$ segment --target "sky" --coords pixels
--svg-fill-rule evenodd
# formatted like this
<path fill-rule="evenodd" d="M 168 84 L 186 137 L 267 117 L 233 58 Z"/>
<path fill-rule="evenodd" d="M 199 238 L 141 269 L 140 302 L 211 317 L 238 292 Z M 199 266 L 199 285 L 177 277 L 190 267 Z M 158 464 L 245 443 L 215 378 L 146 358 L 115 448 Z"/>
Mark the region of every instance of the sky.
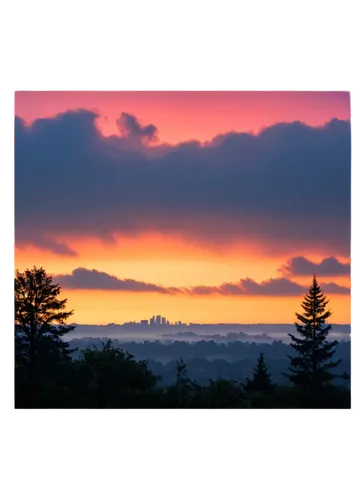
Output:
<path fill-rule="evenodd" d="M 220 322 L 255 323 L 292 323 L 314 272 L 330 301 L 333 323 L 350 323 L 350 100 L 347 92 L 16 92 L 15 97 L 15 266 L 21 271 L 34 265 L 44 267 L 61 285 L 75 322 L 101 324 L 136 321 L 160 314 L 172 321 L 213 323 Z"/>

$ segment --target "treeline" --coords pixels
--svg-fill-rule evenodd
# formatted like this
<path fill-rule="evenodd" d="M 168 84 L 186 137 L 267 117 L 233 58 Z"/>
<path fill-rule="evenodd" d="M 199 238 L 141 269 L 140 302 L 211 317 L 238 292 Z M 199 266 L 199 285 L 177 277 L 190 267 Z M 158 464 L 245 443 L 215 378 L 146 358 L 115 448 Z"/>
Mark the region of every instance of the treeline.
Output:
<path fill-rule="evenodd" d="M 348 387 L 338 387 L 332 383 L 339 377 L 348 382 L 350 376 L 344 372 L 338 376 L 333 372 L 341 363 L 340 359 L 334 360 L 339 343 L 326 341 L 329 328 L 325 321 L 328 316 L 324 309 L 325 300 L 315 280 L 305 300 L 309 301 L 311 297 L 314 308 L 314 319 L 310 318 L 310 310 L 296 326 L 301 335 L 300 339 L 292 336 L 290 361 L 285 374 L 286 385 L 276 384 L 267 365 L 264 352 L 259 353 L 250 371 L 246 370 L 240 380 L 235 377 L 220 377 L 202 382 L 193 377 L 182 358 L 174 362 L 174 372 L 172 378 L 163 384 L 163 380 L 146 360 L 137 358 L 108 339 L 100 345 L 74 351 L 71 345 L 63 340 L 63 336 L 74 328 L 65 323 L 72 313 L 66 311 L 66 299 L 59 300 L 60 288 L 44 270 L 35 268 L 22 273 L 16 272 L 15 286 L 15 408 L 350 408 L 350 391 Z M 223 348 L 221 344 L 209 343 L 209 348 Z M 253 349 L 261 349 L 262 346 L 248 345 Z M 163 345 L 151 343 L 161 350 Z M 278 348 L 286 349 L 284 344 Z M 171 347 L 175 342 L 164 347 Z"/>
<path fill-rule="evenodd" d="M 227 343 L 210 340 L 202 340 L 195 342 L 189 342 L 176 340 L 172 342 L 150 341 L 137 342 L 112 339 L 113 346 L 119 347 L 132 353 L 137 359 L 150 359 L 162 361 L 168 361 L 177 360 L 182 357 L 186 360 L 195 358 L 218 359 L 223 359 L 228 361 L 232 361 L 248 359 L 256 359 L 262 351 L 266 357 L 277 358 L 287 358 L 287 354 L 291 352 L 290 346 L 280 341 L 274 341 L 272 344 L 268 343 L 261 343 L 234 341 Z M 88 338 L 75 338 L 70 341 L 70 345 L 80 350 L 88 347 L 95 346 L 100 347 L 104 338 Z M 343 341 L 343 347 L 338 347 L 344 358 L 349 350 L 344 348 L 347 343 Z M 74 357 L 78 357 L 79 353 L 74 353 Z"/>
<path fill-rule="evenodd" d="M 62 359 L 45 348 L 38 360 L 36 382 L 31 384 L 26 367 L 22 364 L 16 363 L 16 375 L 15 404 L 17 408 L 350 408 L 350 390 L 331 385 L 322 388 L 317 399 L 316 393 L 310 389 L 276 385 L 272 381 L 268 370 L 270 385 L 254 386 L 255 374 L 260 357 L 250 375 L 240 383 L 236 380 L 224 378 L 210 379 L 202 383 L 190 376 L 187 365 L 181 360 L 173 363 L 171 378 L 165 386 L 146 361 L 137 361 L 132 355 L 113 345 L 109 339 L 100 348 L 94 347 L 83 350 L 77 359 Z"/>
<path fill-rule="evenodd" d="M 148 365 L 155 374 L 161 377 L 160 385 L 169 385 L 175 380 L 176 361 L 182 358 L 185 362 L 190 377 L 203 384 L 208 384 L 210 379 L 223 378 L 241 381 L 250 375 L 261 352 L 265 357 L 265 361 L 275 383 L 287 385 L 287 378 L 282 374 L 288 369 L 290 362 L 288 356 L 292 350 L 291 346 L 280 341 L 276 341 L 271 344 L 262 344 L 238 342 L 224 343 L 217 343 L 213 341 L 186 342 L 180 341 L 165 344 L 158 341 L 130 342 L 124 342 L 113 338 L 112 345 L 130 353 L 138 360 L 148 360 Z M 341 364 L 332 370 L 333 374 L 340 375 L 342 371 L 350 375 L 350 358 L 351 346 L 350 342 L 342 341 L 337 346 L 333 360 L 341 359 Z M 74 359 L 78 359 L 83 349 L 96 347 L 100 348 L 105 338 L 86 338 L 82 339 L 74 339 L 69 342 L 70 346 L 78 349 L 73 355 Z M 349 381 L 338 377 L 332 381 L 335 385 L 349 387 Z"/>

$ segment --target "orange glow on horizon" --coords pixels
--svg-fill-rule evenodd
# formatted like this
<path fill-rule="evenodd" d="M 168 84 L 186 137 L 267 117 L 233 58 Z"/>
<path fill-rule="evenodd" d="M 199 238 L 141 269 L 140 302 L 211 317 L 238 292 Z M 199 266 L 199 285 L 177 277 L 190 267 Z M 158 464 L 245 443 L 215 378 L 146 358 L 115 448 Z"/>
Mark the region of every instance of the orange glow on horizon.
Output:
<path fill-rule="evenodd" d="M 293 254 L 280 255 L 267 254 L 263 247 L 239 243 L 218 249 L 198 245 L 183 239 L 153 234 L 144 234 L 136 237 L 118 237 L 114 243 L 106 243 L 94 238 L 85 238 L 81 240 L 65 239 L 66 243 L 77 252 L 78 256 L 62 256 L 34 247 L 16 248 L 15 264 L 21 270 L 34 265 L 45 267 L 50 274 L 67 274 L 79 267 L 101 271 L 122 279 L 133 279 L 168 286 L 183 287 L 201 285 L 219 285 L 224 282 L 236 282 L 243 278 L 249 277 L 257 281 L 261 281 L 282 275 L 278 270 Z M 315 262 L 319 262 L 329 254 L 305 252 L 305 257 Z M 350 286 L 350 277 L 335 277 L 334 281 L 345 286 Z M 305 284 L 310 280 L 305 277 L 295 277 L 294 280 L 301 284 Z M 338 255 L 340 261 L 349 263 L 350 260 Z"/>
<path fill-rule="evenodd" d="M 63 296 L 68 298 L 68 308 L 76 310 L 70 322 L 93 324 L 123 323 L 130 321 L 139 321 L 143 319 L 148 319 L 154 314 L 160 314 L 172 322 L 180 320 L 187 323 L 242 323 L 246 324 L 267 323 L 288 323 L 293 324 L 295 320 L 295 312 L 300 312 L 301 297 L 265 297 L 261 296 L 249 297 L 224 297 L 215 295 L 208 297 L 171 296 L 154 293 L 138 293 L 86 290 L 63 290 Z M 329 306 L 332 311 L 331 323 L 350 323 L 350 296 L 329 295 L 330 302 Z"/>
<path fill-rule="evenodd" d="M 33 266 L 44 267 L 51 274 L 69 274 L 78 267 L 93 269 L 113 275 L 121 279 L 131 279 L 163 286 L 188 287 L 201 285 L 218 286 L 225 282 L 236 282 L 248 277 L 258 282 L 268 279 L 281 276 L 278 270 L 292 255 L 280 256 L 268 255 L 263 251 L 252 252 L 252 247 L 234 246 L 228 248 L 223 252 L 187 243 L 183 240 L 153 234 L 129 238 L 119 238 L 115 243 L 109 244 L 94 239 L 72 240 L 65 241 L 80 254 L 76 257 L 62 256 L 32 247 L 16 249 L 16 267 L 22 271 Z M 140 293 L 115 291 L 62 289 L 64 296 L 68 298 L 68 306 L 76 311 L 73 321 L 97 324 L 145 319 L 155 313 L 162 314 L 170 319 L 191 322 L 224 322 L 265 323 L 292 322 L 302 297 L 232 296 L 223 296 L 213 295 L 204 297 L 176 295 L 171 296 L 155 293 Z M 350 323 L 350 295 L 335 295 L 330 297 L 335 322 Z M 319 282 L 334 282 L 342 286 L 350 286 L 350 276 L 322 277 Z M 307 276 L 288 278 L 308 288 L 311 278 Z M 306 258 L 316 262 L 330 255 L 305 253 Z M 349 259 L 339 258 L 343 262 L 349 262 Z"/>

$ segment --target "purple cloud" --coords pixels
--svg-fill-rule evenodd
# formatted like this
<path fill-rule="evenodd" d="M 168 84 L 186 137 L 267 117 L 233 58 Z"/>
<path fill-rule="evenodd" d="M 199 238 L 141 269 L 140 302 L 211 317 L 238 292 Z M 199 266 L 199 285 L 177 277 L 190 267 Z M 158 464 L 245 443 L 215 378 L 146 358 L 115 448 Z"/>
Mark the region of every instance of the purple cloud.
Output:
<path fill-rule="evenodd" d="M 272 278 L 261 282 L 257 282 L 250 278 L 245 278 L 236 283 L 225 283 L 219 286 L 199 286 L 190 288 L 190 293 L 194 295 L 209 295 L 213 294 L 230 295 L 254 295 L 277 296 L 295 296 L 305 294 L 308 288 L 298 284 L 285 278 Z M 331 293 L 350 293 L 349 289 L 335 285 L 336 289 L 331 287 Z"/>
<path fill-rule="evenodd" d="M 291 258 L 287 263 L 278 269 L 278 271 L 287 276 L 306 276 L 316 274 L 316 276 L 331 276 L 350 275 L 350 264 L 342 263 L 338 261 L 338 259 L 332 256 L 324 259 L 320 263 L 315 263 L 301 256 Z"/>
<path fill-rule="evenodd" d="M 164 294 L 185 294 L 195 296 L 206 295 L 243 296 L 241 295 L 252 296 L 258 295 L 269 296 L 294 296 L 303 295 L 307 292 L 308 287 L 302 286 L 285 278 L 272 278 L 261 282 L 257 282 L 250 278 L 241 279 L 238 283 L 224 283 L 219 286 L 195 286 L 187 288 L 169 287 L 139 281 L 131 279 L 121 279 L 103 272 L 93 269 L 77 268 L 70 274 L 54 276 L 63 288 L 110 290 L 133 292 L 154 292 Z M 351 289 L 333 283 L 323 284 L 322 288 L 325 293 L 340 294 L 349 294 Z"/>
<path fill-rule="evenodd" d="M 41 248 L 50 234 L 56 234 L 60 243 L 70 236 L 96 237 L 107 241 L 116 234 L 135 234 L 151 230 L 164 234 L 181 234 L 184 238 L 215 247 L 242 241 L 256 241 L 269 252 L 284 253 L 299 248 L 323 248 L 328 252 L 350 255 L 350 122 L 333 120 L 321 128 L 310 127 L 301 123 L 279 124 L 262 130 L 258 135 L 235 133 L 223 135 L 204 145 L 194 141 L 172 146 L 148 146 L 146 142 L 154 140 L 157 128 L 153 125 L 142 126 L 136 117 L 124 112 L 118 120 L 123 136 L 103 137 L 96 127 L 97 114 L 89 111 L 78 110 L 35 121 L 28 127 L 18 116 L 15 121 L 15 200 L 16 242 L 21 245 L 30 242 L 32 230 Z M 62 250 L 53 246 L 53 251 L 58 253 Z M 323 195 L 317 196 L 317 185 Z"/>
<path fill-rule="evenodd" d="M 157 140 L 156 134 L 158 129 L 152 124 L 145 126 L 140 125 L 139 121 L 135 116 L 128 113 L 121 113 L 120 119 L 117 119 L 116 123 L 122 137 L 132 138 L 147 139 L 149 142 Z"/>
<path fill-rule="evenodd" d="M 54 276 L 63 288 L 78 289 L 114 290 L 137 292 L 154 292 L 167 294 L 179 292 L 179 289 L 171 288 L 167 288 L 160 286 L 131 279 L 120 279 L 112 275 L 94 269 L 76 268 L 71 274 Z"/>

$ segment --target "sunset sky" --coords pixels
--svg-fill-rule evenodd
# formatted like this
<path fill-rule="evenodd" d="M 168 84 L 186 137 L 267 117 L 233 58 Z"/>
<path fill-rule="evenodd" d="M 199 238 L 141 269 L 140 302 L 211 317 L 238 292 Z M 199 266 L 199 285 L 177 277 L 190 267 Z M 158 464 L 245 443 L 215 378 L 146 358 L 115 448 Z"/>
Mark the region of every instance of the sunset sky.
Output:
<path fill-rule="evenodd" d="M 21 271 L 34 265 L 44 267 L 62 286 L 75 322 L 101 324 L 146 319 L 155 314 L 187 322 L 292 323 L 314 272 L 329 299 L 333 323 L 350 323 L 350 100 L 347 92 L 17 92 L 15 96 L 15 163 L 16 243 L 15 264 Z"/>

